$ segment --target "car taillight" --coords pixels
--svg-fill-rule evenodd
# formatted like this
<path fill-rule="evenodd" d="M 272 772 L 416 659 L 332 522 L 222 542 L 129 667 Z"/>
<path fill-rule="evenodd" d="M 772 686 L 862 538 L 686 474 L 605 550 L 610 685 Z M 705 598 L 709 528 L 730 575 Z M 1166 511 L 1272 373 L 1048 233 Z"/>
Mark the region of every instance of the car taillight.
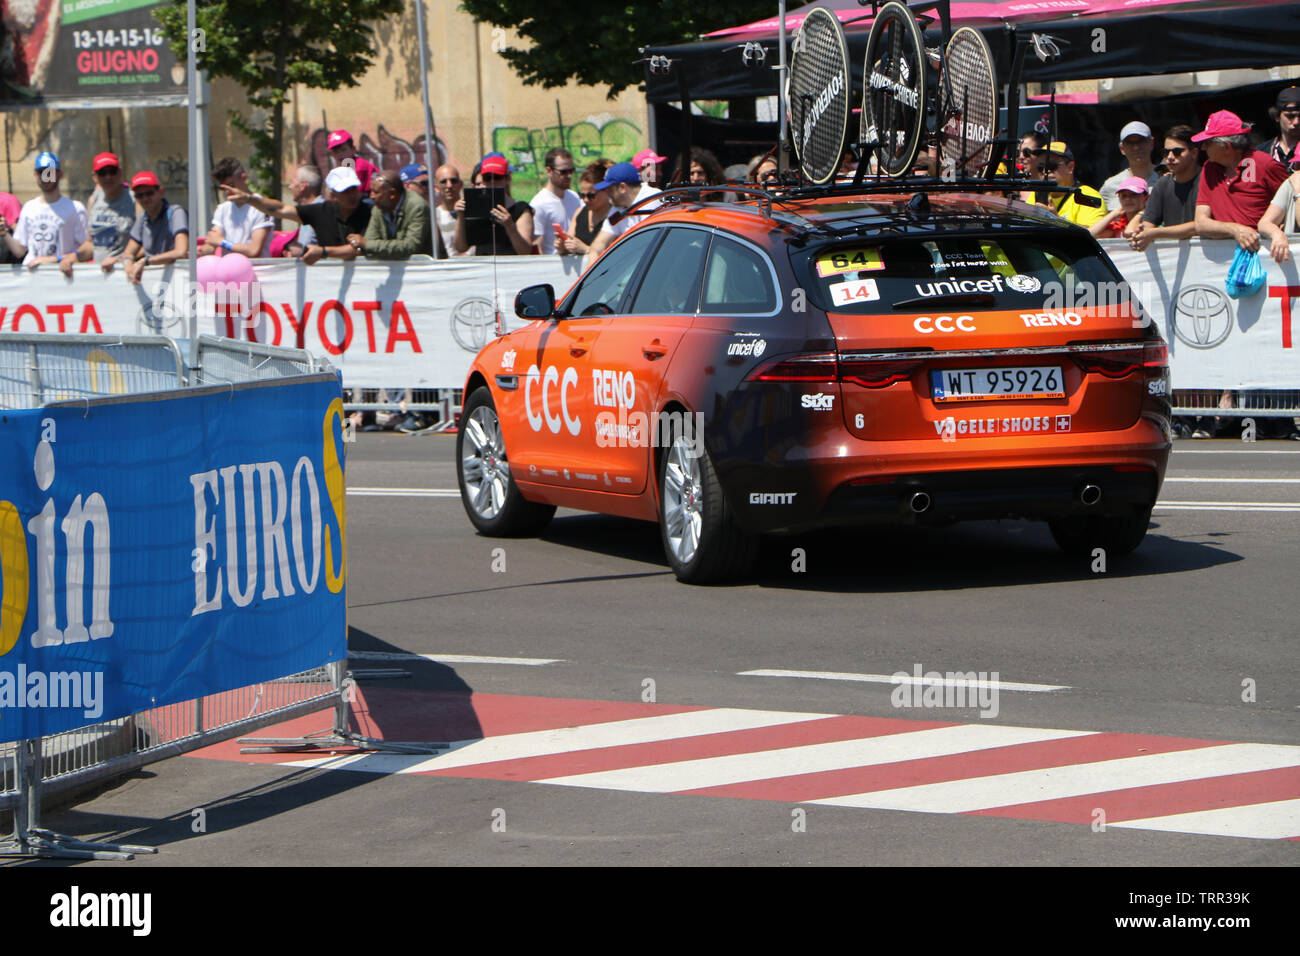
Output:
<path fill-rule="evenodd" d="M 1119 347 L 1109 347 L 1095 351 L 1086 351 L 1075 353 L 1074 357 L 1086 372 L 1096 372 L 1111 378 L 1123 378 L 1141 369 L 1149 377 L 1157 377 L 1163 374 L 1168 365 L 1167 345 L 1162 341 Z"/>
<path fill-rule="evenodd" d="M 761 365 L 747 376 L 747 380 L 765 382 L 834 382 L 837 377 L 837 364 L 835 352 L 824 352 L 783 357 L 765 365 Z"/>
<path fill-rule="evenodd" d="M 886 387 L 895 383 L 907 381 L 923 364 L 923 359 L 890 359 L 886 360 L 842 360 L 840 364 L 840 380 L 873 389 Z"/>

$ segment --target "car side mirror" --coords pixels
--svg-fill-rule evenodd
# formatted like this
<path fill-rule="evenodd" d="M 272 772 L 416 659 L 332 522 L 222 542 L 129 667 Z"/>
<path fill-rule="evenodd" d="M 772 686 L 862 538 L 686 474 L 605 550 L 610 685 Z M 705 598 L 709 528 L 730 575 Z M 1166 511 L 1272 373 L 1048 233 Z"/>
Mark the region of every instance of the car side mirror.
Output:
<path fill-rule="evenodd" d="M 525 319 L 544 319 L 552 317 L 555 311 L 555 301 L 554 290 L 550 284 L 541 284 L 525 288 L 518 293 L 515 300 L 514 309 L 517 317 Z"/>

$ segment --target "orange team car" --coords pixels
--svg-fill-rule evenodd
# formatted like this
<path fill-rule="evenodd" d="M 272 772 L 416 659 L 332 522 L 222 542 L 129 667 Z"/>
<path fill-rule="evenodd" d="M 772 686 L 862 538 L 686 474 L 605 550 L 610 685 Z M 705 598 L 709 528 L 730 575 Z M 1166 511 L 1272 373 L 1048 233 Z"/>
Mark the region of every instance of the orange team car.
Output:
<path fill-rule="evenodd" d="M 531 322 L 490 342 L 477 354 L 466 382 L 457 457 L 460 490 L 470 521 L 486 536 L 538 534 L 559 506 L 659 522 L 667 559 L 680 581 L 703 583 L 742 577 L 753 568 L 760 534 L 879 522 L 943 524 L 964 519 L 1016 518 L 1047 521 L 1055 540 L 1068 553 L 1128 554 L 1143 541 L 1171 448 L 1167 347 L 1089 232 L 1019 201 L 979 193 L 880 189 L 868 185 L 707 204 L 688 190 L 660 194 L 661 205 L 609 247 L 557 305 L 550 285 L 529 287 L 517 295 L 515 313 Z"/>

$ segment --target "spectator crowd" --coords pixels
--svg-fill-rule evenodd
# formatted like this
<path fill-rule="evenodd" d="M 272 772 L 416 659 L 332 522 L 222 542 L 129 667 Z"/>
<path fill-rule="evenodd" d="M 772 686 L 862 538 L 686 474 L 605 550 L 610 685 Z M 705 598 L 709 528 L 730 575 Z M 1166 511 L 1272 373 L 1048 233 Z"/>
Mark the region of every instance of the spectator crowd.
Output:
<path fill-rule="evenodd" d="M 410 163 L 398 172 L 382 170 L 358 154 L 350 132 L 334 129 L 326 140 L 333 169 L 301 164 L 284 184 L 292 201 L 273 199 L 251 191 L 245 166 L 233 156 L 217 161 L 211 177 L 223 197 L 196 249 L 198 255 L 241 253 L 251 258 L 295 257 L 308 266 L 329 258 L 395 260 L 422 253 L 437 256 L 552 254 L 585 256 L 588 264 L 650 209 L 646 202 L 659 192 L 667 159 L 646 148 L 623 164 L 601 159 L 579 170 L 570 151 L 559 146 L 545 153 L 545 183 L 527 202 L 511 194 L 513 168 L 502 153 L 489 153 L 473 167 L 467 187 L 455 165 L 440 165 L 431 179 L 426 165 Z M 1278 126 L 1277 136 L 1261 143 L 1251 124 L 1226 109 L 1211 114 L 1203 129 L 1179 124 L 1165 130 L 1159 149 L 1151 127 L 1137 119 L 1121 127 L 1116 145 L 1124 165 L 1096 188 L 1077 179 L 1075 156 L 1069 144 L 1032 132 L 1022 138 L 1014 164 L 1025 177 L 1075 188 L 1072 192 L 1023 191 L 1019 198 L 1047 208 L 1100 238 L 1123 238 L 1141 252 L 1157 239 L 1222 238 L 1254 253 L 1266 237 L 1272 259 L 1288 264 L 1300 206 L 1300 86 L 1281 89 L 1268 113 Z M 88 207 L 61 194 L 65 174 L 58 156 L 46 150 L 33 163 L 38 195 L 22 204 L 12 194 L 0 192 L 0 263 L 19 263 L 31 269 L 54 263 L 68 277 L 75 263 L 95 261 L 106 274 L 120 266 L 129 282 L 140 284 L 144 268 L 188 257 L 191 234 L 186 210 L 169 202 L 158 176 L 146 169 L 127 178 L 115 153 L 101 152 L 90 163 L 94 187 Z M 726 182 L 768 186 L 780 180 L 775 150 L 724 170 L 713 153 L 698 147 L 691 149 L 689 167 L 678 166 L 671 181 L 722 188 L 704 198 L 726 198 Z M 1207 417 L 1186 426 L 1195 437 L 1209 437 L 1216 423 Z M 935 174 L 932 155 L 918 158 L 917 172 Z M 1287 436 L 1299 438 L 1291 419 L 1277 419 Z M 852 176 L 857 165 L 848 154 L 840 175 Z M 642 213 L 625 214 L 638 203 Z"/>

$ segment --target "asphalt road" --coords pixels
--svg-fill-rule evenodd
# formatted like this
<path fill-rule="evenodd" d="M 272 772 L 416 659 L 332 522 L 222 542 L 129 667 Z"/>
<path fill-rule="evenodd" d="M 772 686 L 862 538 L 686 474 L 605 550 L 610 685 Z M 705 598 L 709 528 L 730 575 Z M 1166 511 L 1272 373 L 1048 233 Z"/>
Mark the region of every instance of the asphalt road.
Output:
<path fill-rule="evenodd" d="M 1261 745 L 1299 745 L 1300 657 L 1295 650 L 1296 567 L 1300 567 L 1300 448 L 1285 442 L 1179 441 L 1148 538 L 1136 555 L 1100 570 L 1060 555 L 1043 525 L 1002 521 L 887 534 L 859 531 L 767 540 L 756 581 L 731 587 L 695 588 L 678 584 L 666 567 L 655 525 L 563 511 L 540 539 L 500 541 L 474 534 L 454 490 L 453 437 L 362 434 L 348 452 L 350 648 L 355 669 L 400 665 L 411 677 L 360 684 L 374 723 L 390 739 L 491 736 L 630 717 L 696 713 L 688 719 L 752 721 L 774 755 L 767 776 L 807 772 L 789 714 L 848 716 L 846 737 L 889 733 L 882 721 L 945 722 L 973 727 L 970 733 L 1057 737 L 1064 731 L 1133 735 L 1134 748 L 1160 750 L 1160 738 Z M 527 781 L 590 771 L 589 765 L 566 770 L 554 747 L 492 777 L 354 771 L 234 760 L 232 750 L 165 761 L 45 822 L 57 831 L 159 846 L 131 866 L 204 865 L 714 864 L 1205 865 L 1295 864 L 1300 851 L 1296 840 L 1164 831 L 965 812 L 914 812 L 787 799 L 795 790 L 713 794 L 655 792 L 603 778 L 553 786 Z M 895 686 L 863 677 L 915 670 L 981 673 L 1028 689 L 1001 688 L 995 717 L 968 705 L 930 709 L 894 707 Z M 1300 777 L 1292 766 L 1251 778 L 1269 794 L 1237 802 L 1300 801 Z M 1298 803 L 1281 804 L 1268 821 L 1300 836 Z M 644 763 L 688 760 L 700 753 L 648 750 Z M 793 548 L 805 549 L 806 571 L 792 571 Z M 205 810 L 205 832 L 194 832 L 194 808 Z M 814 672 L 762 677 L 753 671 Z"/>

